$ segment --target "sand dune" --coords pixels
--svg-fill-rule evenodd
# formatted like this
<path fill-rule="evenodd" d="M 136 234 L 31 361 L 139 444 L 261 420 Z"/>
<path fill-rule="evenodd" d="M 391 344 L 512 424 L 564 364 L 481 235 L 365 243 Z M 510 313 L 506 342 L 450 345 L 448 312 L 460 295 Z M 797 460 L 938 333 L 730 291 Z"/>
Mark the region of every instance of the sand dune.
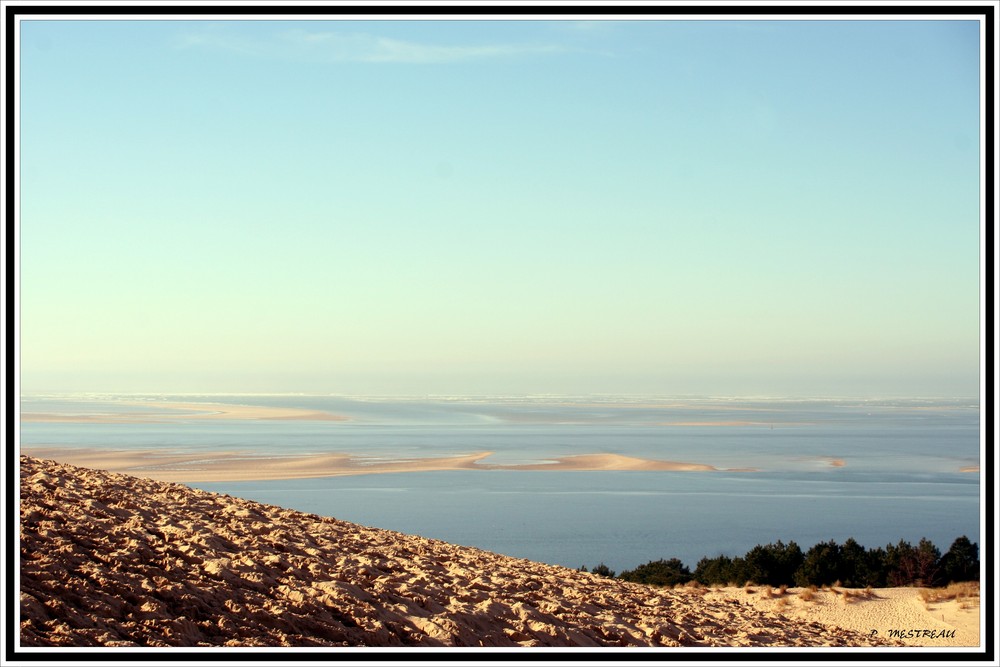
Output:
<path fill-rule="evenodd" d="M 862 590 L 839 587 L 825 587 L 821 590 L 807 592 L 801 588 L 790 588 L 783 594 L 767 586 L 751 586 L 742 588 L 729 587 L 718 591 L 708 591 L 706 598 L 712 600 L 734 600 L 761 610 L 780 613 L 791 618 L 817 621 L 876 636 L 889 637 L 896 633 L 907 646 L 977 646 L 980 636 L 980 606 L 978 597 L 968 600 L 923 601 L 920 588 L 906 587 Z"/>
<path fill-rule="evenodd" d="M 88 469 L 22 456 L 20 464 L 21 646 L 330 646 L 531 647 L 892 646 L 900 642 L 756 607 L 725 594 L 693 589 L 661 590 L 581 572 L 191 489 L 183 486 Z"/>

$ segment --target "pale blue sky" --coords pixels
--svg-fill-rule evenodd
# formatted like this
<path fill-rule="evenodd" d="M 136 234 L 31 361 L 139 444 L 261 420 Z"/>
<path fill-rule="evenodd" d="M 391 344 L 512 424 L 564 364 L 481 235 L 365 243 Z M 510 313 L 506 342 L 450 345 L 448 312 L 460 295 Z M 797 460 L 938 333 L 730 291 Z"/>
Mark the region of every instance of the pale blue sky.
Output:
<path fill-rule="evenodd" d="M 739 395 L 976 396 L 979 384 L 979 26 L 972 21 L 633 21 L 600 23 L 516 21 L 328 21 L 37 21 L 21 23 L 21 365 L 23 390 L 395 393 L 639 393 Z"/>

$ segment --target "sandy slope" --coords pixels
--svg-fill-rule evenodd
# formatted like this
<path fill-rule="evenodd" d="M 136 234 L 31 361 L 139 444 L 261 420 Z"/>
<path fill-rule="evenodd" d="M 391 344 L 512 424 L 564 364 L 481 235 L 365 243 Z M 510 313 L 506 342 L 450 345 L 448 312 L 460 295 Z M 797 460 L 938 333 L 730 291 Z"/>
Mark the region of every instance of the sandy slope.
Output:
<path fill-rule="evenodd" d="M 192 489 L 179 485 L 20 457 L 21 644 L 25 646 L 258 646 L 880 646 L 882 638 L 777 613 L 728 595 L 695 590 L 661 590 L 556 567 Z"/>

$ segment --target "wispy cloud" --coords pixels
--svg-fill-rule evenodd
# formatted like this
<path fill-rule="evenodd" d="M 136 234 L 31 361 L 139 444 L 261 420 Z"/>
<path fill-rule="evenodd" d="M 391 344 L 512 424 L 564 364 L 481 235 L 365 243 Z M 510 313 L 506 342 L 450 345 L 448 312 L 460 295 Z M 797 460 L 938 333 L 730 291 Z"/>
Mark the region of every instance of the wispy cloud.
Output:
<path fill-rule="evenodd" d="M 254 38 L 216 32 L 184 35 L 178 43 L 181 48 L 201 48 L 222 50 L 251 56 L 326 62 L 411 63 L 418 64 L 449 63 L 520 56 L 559 53 L 567 49 L 555 44 L 497 43 L 473 45 L 443 45 L 401 40 L 364 33 L 352 33 L 331 31 L 311 32 L 300 30 L 287 30 L 269 37 Z"/>
<path fill-rule="evenodd" d="M 317 55 L 326 55 L 337 60 L 367 62 L 442 63 L 501 57 L 559 52 L 563 48 L 554 45 L 508 44 L 494 44 L 467 46 L 450 46 L 420 43 L 375 36 L 368 34 L 344 34 L 332 32 L 312 33 L 295 31 L 283 34 L 284 39 L 315 48 Z"/>

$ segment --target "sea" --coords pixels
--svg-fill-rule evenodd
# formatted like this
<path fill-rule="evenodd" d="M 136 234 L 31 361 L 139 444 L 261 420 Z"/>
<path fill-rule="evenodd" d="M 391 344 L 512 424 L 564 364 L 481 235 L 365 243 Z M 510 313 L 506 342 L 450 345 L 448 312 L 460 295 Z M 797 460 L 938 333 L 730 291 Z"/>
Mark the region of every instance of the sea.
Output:
<path fill-rule="evenodd" d="M 716 471 L 657 471 L 473 470 L 366 474 L 289 480 L 190 483 L 192 487 L 546 563 L 590 569 L 602 563 L 619 573 L 653 560 L 678 558 L 693 570 L 702 557 L 739 556 L 758 544 L 795 541 L 804 550 L 821 541 L 854 539 L 868 548 L 928 538 L 944 553 L 959 535 L 982 545 L 981 410 L 978 399 L 904 399 L 597 396 L 486 396 L 378 397 L 295 395 L 47 395 L 21 396 L 21 413 L 89 415 L 161 412 L 156 403 L 220 403 L 327 411 L 348 418 L 340 421 L 169 418 L 158 423 L 25 421 L 20 424 L 19 445 L 198 452 L 241 451 L 256 455 L 347 453 L 373 461 L 494 452 L 482 463 L 535 464 L 581 454 L 613 453 L 638 458 L 710 464 Z"/>

